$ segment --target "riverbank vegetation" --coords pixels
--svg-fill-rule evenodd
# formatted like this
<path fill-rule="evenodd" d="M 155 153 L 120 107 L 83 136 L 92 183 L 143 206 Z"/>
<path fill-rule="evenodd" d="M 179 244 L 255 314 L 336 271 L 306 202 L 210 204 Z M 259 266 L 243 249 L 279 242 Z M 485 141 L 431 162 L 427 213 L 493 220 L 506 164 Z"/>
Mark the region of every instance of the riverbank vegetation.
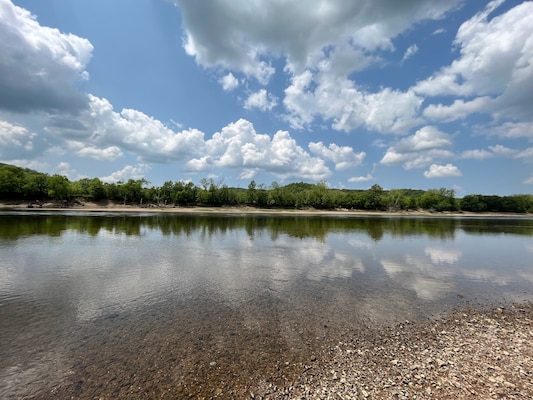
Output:
<path fill-rule="evenodd" d="M 472 194 L 456 199 L 454 190 L 443 188 L 426 190 L 410 189 L 399 189 L 385 190 L 377 184 L 366 190 L 338 189 L 328 187 L 325 181 L 314 184 L 299 182 L 281 186 L 275 182 L 268 186 L 251 181 L 246 188 L 234 188 L 205 178 L 197 185 L 190 181 L 168 181 L 159 186 L 153 186 L 144 179 L 131 179 L 126 182 L 109 183 L 103 182 L 98 178 L 85 178 L 73 181 L 64 176 L 47 174 L 7 164 L 0 164 L 0 200 L 9 201 L 22 201 L 30 203 L 52 201 L 67 203 L 83 200 L 97 202 L 113 201 L 131 205 L 150 206 L 244 206 L 267 208 L 302 209 L 308 208 L 323 209 L 347 209 L 377 211 L 411 211 L 416 210 L 437 211 L 497 212 L 522 213 L 533 212 L 533 194 L 519 194 L 507 196 Z"/>

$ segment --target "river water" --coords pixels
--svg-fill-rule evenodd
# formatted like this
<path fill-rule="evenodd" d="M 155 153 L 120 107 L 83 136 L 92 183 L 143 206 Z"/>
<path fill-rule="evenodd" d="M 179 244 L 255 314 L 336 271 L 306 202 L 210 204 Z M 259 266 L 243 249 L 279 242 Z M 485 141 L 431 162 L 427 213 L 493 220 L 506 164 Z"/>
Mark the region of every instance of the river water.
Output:
<path fill-rule="evenodd" d="M 46 398 L 67 393 L 76 398 L 131 398 L 236 397 L 256 382 L 283 382 L 325 346 L 370 327 L 433 318 L 455 307 L 505 306 L 513 302 L 533 301 L 533 218 L 476 218 L 261 215 L 47 212 L 0 212 L 0 398 Z"/>

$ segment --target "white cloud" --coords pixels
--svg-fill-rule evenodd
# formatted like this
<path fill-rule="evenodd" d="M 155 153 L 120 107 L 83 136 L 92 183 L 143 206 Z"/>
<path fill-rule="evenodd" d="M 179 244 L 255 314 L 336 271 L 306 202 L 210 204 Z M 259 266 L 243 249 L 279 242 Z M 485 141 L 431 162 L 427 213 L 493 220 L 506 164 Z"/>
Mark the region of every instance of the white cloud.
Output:
<path fill-rule="evenodd" d="M 383 133 L 404 134 L 422 122 L 418 115 L 423 99 L 411 91 L 403 92 L 386 88 L 376 93 L 367 92 L 357 88 L 354 82 L 344 77 L 339 77 L 323 73 L 319 73 L 315 76 L 311 71 L 307 70 L 301 74 L 293 77 L 291 85 L 285 89 L 284 105 L 288 111 L 286 118 L 292 127 L 299 129 L 308 126 L 317 117 L 332 121 L 332 127 L 336 130 L 349 132 L 359 127 L 364 127 L 368 129 Z M 314 82 L 318 84 L 313 87 Z"/>
<path fill-rule="evenodd" d="M 54 173 L 62 176 L 66 176 L 68 179 L 75 180 L 80 178 L 80 177 L 76 170 L 71 167 L 69 163 L 65 162 L 60 162 L 54 169 Z"/>
<path fill-rule="evenodd" d="M 450 136 L 440 131 L 436 128 L 432 126 L 425 126 L 417 131 L 414 135 L 401 139 L 394 147 L 401 152 L 413 152 L 433 149 L 453 145 Z"/>
<path fill-rule="evenodd" d="M 476 98 L 470 101 L 465 101 L 461 99 L 456 99 L 451 105 L 447 106 L 440 104 L 431 104 L 423 110 L 423 115 L 428 119 L 437 121 L 448 122 L 460 119 L 463 119 L 472 114 L 478 112 L 486 111 L 487 107 L 492 102 L 492 98 L 485 96 Z"/>
<path fill-rule="evenodd" d="M 354 183 L 365 182 L 373 180 L 375 178 L 370 174 L 368 174 L 365 176 L 352 177 L 348 179 L 349 182 Z"/>
<path fill-rule="evenodd" d="M 529 148 L 523 150 L 519 152 L 515 155 L 515 158 L 529 159 L 533 160 L 533 147 L 529 147 Z"/>
<path fill-rule="evenodd" d="M 516 152 L 516 150 L 514 150 L 499 144 L 498 144 L 494 146 L 489 146 L 490 151 L 496 155 L 498 156 L 507 157 L 514 155 Z"/>
<path fill-rule="evenodd" d="M 277 105 L 277 99 L 269 93 L 264 89 L 260 89 L 260 90 L 249 95 L 244 104 L 244 109 L 250 109 L 257 108 L 262 111 L 269 111 Z"/>
<path fill-rule="evenodd" d="M 476 159 L 478 160 L 490 158 L 494 157 L 494 153 L 490 152 L 486 150 L 479 149 L 475 149 L 473 150 L 467 150 L 462 152 L 460 157 L 466 159 Z"/>
<path fill-rule="evenodd" d="M 504 138 L 510 139 L 525 138 L 533 140 L 533 122 L 507 122 L 487 130 L 489 134 Z"/>
<path fill-rule="evenodd" d="M 419 49 L 417 45 L 416 44 L 412 44 L 414 45 L 409 46 L 404 54 L 403 59 L 402 57 L 402 62 L 410 58 L 417 53 Z"/>
<path fill-rule="evenodd" d="M 533 174 L 532 176 L 528 178 L 523 181 L 524 184 L 533 184 Z"/>
<path fill-rule="evenodd" d="M 134 166 L 128 165 L 118 171 L 114 172 L 108 176 L 101 177 L 100 180 L 106 183 L 116 183 L 120 181 L 126 182 L 130 179 L 138 180 L 143 179 L 146 175 L 146 173 L 150 170 L 150 166 L 146 164 L 139 164 Z"/>
<path fill-rule="evenodd" d="M 458 168 L 454 165 L 450 164 L 442 165 L 433 164 L 429 166 L 429 170 L 424 172 L 424 176 L 427 178 L 439 178 L 446 177 L 461 176 L 462 174 Z"/>
<path fill-rule="evenodd" d="M 76 82 L 88 78 L 88 74 L 85 69 L 92 55 L 93 47 L 88 40 L 75 35 L 62 33 L 57 29 L 41 26 L 28 11 L 14 5 L 10 1 L 2 0 L 0 6 L 0 53 L 2 57 L 0 63 L 0 109 L 25 113 L 37 111 L 74 113 L 86 108 L 88 103 L 86 96 L 78 91 L 74 86 Z"/>
<path fill-rule="evenodd" d="M 310 0 L 305 2 L 260 0 L 252 2 L 213 0 L 208 8 L 202 3 L 183 0 L 173 0 L 180 6 L 185 28 L 184 48 L 200 64 L 207 67 L 222 66 L 237 70 L 266 82 L 274 70 L 263 60 L 268 56 L 286 56 L 288 68 L 297 73 L 301 72 L 316 53 L 327 47 L 349 43 L 371 50 L 392 48 L 391 38 L 410 27 L 416 21 L 439 18 L 458 4 L 458 0 L 421 0 L 399 3 L 391 0 L 378 2 L 370 0 L 355 2 L 340 0 L 329 1 L 321 0 Z"/>
<path fill-rule="evenodd" d="M 450 158 L 453 154 L 449 151 L 443 148 L 452 146 L 453 142 L 451 137 L 432 126 L 425 126 L 417 131 L 415 134 L 401 139 L 388 148 L 380 163 L 384 165 L 388 165 L 403 164 L 404 169 L 421 168 L 433 163 L 437 159 Z"/>
<path fill-rule="evenodd" d="M 426 116 L 447 120 L 454 119 L 452 114 L 458 110 L 460 119 L 469 113 L 483 111 L 490 113 L 496 118 L 520 118 L 531 119 L 531 105 L 533 101 L 533 38 L 533 26 L 529 18 L 533 13 L 533 2 L 524 2 L 496 17 L 489 20 L 489 16 L 503 1 L 491 1 L 484 10 L 462 24 L 456 35 L 455 44 L 459 49 L 460 57 L 426 80 L 420 82 L 413 88 L 417 93 L 429 96 L 448 95 L 473 98 L 467 101 L 457 101 L 450 107 L 440 105 L 427 108 Z"/>
<path fill-rule="evenodd" d="M 37 135 L 23 126 L 11 123 L 7 121 L 0 120 L 0 157 L 6 160 L 16 159 L 20 157 L 27 156 L 34 151 L 34 141 Z"/>
<path fill-rule="evenodd" d="M 119 147 L 115 146 L 111 146 L 104 148 L 99 148 L 91 146 L 85 146 L 76 151 L 76 154 L 82 157 L 89 157 L 94 159 L 101 160 L 111 161 L 123 156 L 123 154 Z"/>
<path fill-rule="evenodd" d="M 287 131 L 278 131 L 271 137 L 266 134 L 260 134 L 255 131 L 253 124 L 241 118 L 236 122 L 228 125 L 205 142 L 205 155 L 189 161 L 188 167 L 196 171 L 201 170 L 205 171 L 214 168 L 228 168 L 241 169 L 245 172 L 245 176 L 250 176 L 259 169 L 273 174 L 282 179 L 296 178 L 301 179 L 320 180 L 329 177 L 332 172 L 326 167 L 323 159 L 311 156 L 297 144 Z"/>
<path fill-rule="evenodd" d="M 107 100 L 89 94 L 89 110 L 83 113 L 76 118 L 75 124 L 71 124 L 70 117 L 63 120 L 56 118 L 53 123 L 46 128 L 48 132 L 75 142 L 82 148 L 87 148 L 85 155 L 94 155 L 100 151 L 100 157 L 105 157 L 106 151 L 108 157 L 112 155 L 119 156 L 116 147 L 131 152 L 141 159 L 156 162 L 165 162 L 182 159 L 186 156 L 201 151 L 204 145 L 204 134 L 198 130 L 193 129 L 176 132 L 166 126 L 160 121 L 137 110 L 129 109 L 124 109 L 119 113 L 113 110 L 113 105 Z"/>
<path fill-rule="evenodd" d="M 222 77 L 219 81 L 225 91 L 231 91 L 235 89 L 239 86 L 239 82 L 237 78 L 230 72 L 228 74 Z"/>
<path fill-rule="evenodd" d="M 346 146 L 339 146 L 333 143 L 326 147 L 322 142 L 310 142 L 309 145 L 311 152 L 320 156 L 325 159 L 332 161 L 335 165 L 335 170 L 344 170 L 358 166 L 362 163 L 366 155 L 364 152 L 355 153 L 352 147 Z"/>

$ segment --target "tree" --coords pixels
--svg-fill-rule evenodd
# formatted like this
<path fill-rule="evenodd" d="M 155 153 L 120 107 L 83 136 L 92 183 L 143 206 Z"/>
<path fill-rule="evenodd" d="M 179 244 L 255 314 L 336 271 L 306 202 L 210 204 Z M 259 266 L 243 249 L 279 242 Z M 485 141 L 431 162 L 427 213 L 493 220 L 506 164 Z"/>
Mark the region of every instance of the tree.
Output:
<path fill-rule="evenodd" d="M 483 199 L 483 195 L 473 194 L 471 195 L 467 195 L 463 197 L 460 201 L 460 209 L 464 211 L 475 212 L 482 212 L 487 210 L 487 204 Z"/>
<path fill-rule="evenodd" d="M 247 195 L 247 203 L 251 205 L 256 205 L 257 201 L 257 186 L 255 180 L 252 180 L 248 186 Z"/>
<path fill-rule="evenodd" d="M 2 164 L 0 170 L 0 198 L 10 199 L 23 198 L 23 192 L 22 188 L 24 180 L 24 171 L 20 168 L 12 165 Z"/>
<path fill-rule="evenodd" d="M 125 205 L 128 200 L 134 203 L 142 202 L 143 185 L 149 182 L 143 178 L 138 180 L 130 179 L 125 183 L 119 185 L 119 192 L 122 198 Z"/>
<path fill-rule="evenodd" d="M 70 196 L 70 183 L 68 179 L 64 176 L 58 175 L 57 174 L 49 177 L 47 184 L 48 190 L 48 196 L 53 199 L 58 200 L 68 200 Z"/>
<path fill-rule="evenodd" d="M 453 211 L 457 210 L 457 203 L 455 199 L 455 193 L 453 189 L 448 189 L 442 188 L 440 189 L 431 189 L 425 192 L 422 196 L 420 200 L 420 206 L 426 210 L 441 211 Z"/>
<path fill-rule="evenodd" d="M 100 179 L 98 178 L 94 178 L 89 181 L 89 195 L 93 200 L 98 201 L 104 199 L 106 195 L 106 193 L 104 185 Z"/>
<path fill-rule="evenodd" d="M 45 174 L 37 173 L 27 174 L 23 188 L 23 193 L 26 198 L 35 199 L 43 199 L 47 197 L 48 193 L 47 183 L 48 181 L 48 176 Z"/>
<path fill-rule="evenodd" d="M 406 207 L 407 203 L 406 199 L 402 190 L 397 189 L 393 189 L 388 192 L 384 197 L 383 202 L 386 207 L 389 211 L 396 211 L 404 209 Z"/>
<path fill-rule="evenodd" d="M 375 184 L 366 192 L 366 198 L 364 204 L 364 208 L 371 210 L 379 210 L 383 209 L 383 189 L 379 184 Z"/>

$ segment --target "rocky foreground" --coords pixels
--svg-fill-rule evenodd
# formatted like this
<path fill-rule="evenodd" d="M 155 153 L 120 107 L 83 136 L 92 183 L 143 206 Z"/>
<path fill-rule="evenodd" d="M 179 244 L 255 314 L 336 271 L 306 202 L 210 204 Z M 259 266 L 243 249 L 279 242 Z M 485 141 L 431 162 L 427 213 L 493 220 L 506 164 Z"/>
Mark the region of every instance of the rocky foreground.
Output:
<path fill-rule="evenodd" d="M 194 371 L 198 364 L 189 366 L 197 379 L 166 379 L 165 373 L 172 361 L 163 357 L 172 351 L 168 349 L 158 353 L 157 359 L 161 358 L 162 364 L 154 365 L 154 357 L 148 357 L 149 363 L 143 364 L 143 353 L 134 349 L 136 356 L 122 367 L 127 373 L 120 374 L 120 364 L 108 369 L 101 366 L 104 361 L 94 360 L 94 364 L 86 368 L 97 368 L 91 374 L 72 372 L 71 379 L 26 399 L 237 399 L 529 399 L 533 399 L 533 303 L 529 303 L 488 310 L 458 310 L 441 319 L 413 323 L 408 321 L 388 327 L 365 328 L 339 342 L 332 341 L 322 350 L 308 356 L 302 361 L 281 361 L 278 355 L 274 368 L 267 368 L 272 362 L 251 356 L 248 361 L 253 370 L 232 371 L 231 366 L 212 361 L 208 366 L 209 374 L 201 374 L 201 365 Z M 133 376 L 128 370 L 138 364 L 142 366 Z M 113 334 L 120 341 L 120 331 Z"/>
<path fill-rule="evenodd" d="M 473 399 L 533 399 L 533 304 L 527 304 L 485 311 L 461 310 L 453 313 L 445 319 L 415 324 L 408 322 L 357 337 L 349 338 L 326 350 L 324 354 L 311 359 L 295 382 L 285 387 L 280 387 L 264 382 L 249 394 L 248 398 L 263 399 Z"/>

